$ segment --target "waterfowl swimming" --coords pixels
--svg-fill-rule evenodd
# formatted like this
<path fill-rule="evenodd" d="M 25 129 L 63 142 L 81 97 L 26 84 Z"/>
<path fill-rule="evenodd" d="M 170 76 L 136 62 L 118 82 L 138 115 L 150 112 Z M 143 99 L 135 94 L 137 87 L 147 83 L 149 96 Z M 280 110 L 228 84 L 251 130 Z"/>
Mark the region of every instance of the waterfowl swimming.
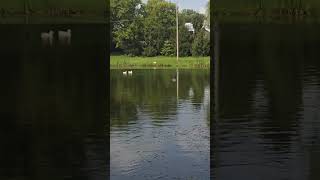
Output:
<path fill-rule="evenodd" d="M 53 41 L 53 37 L 54 33 L 51 29 L 49 32 L 45 32 L 41 33 L 41 38 L 43 42 L 49 42 L 50 46 L 51 45 Z"/>
<path fill-rule="evenodd" d="M 58 38 L 60 42 L 67 42 L 69 45 L 71 41 L 71 30 L 69 29 L 66 31 L 58 31 Z"/>
<path fill-rule="evenodd" d="M 172 79 L 172 82 L 176 82 L 176 77 L 175 75 Z"/>
<path fill-rule="evenodd" d="M 54 33 L 51 29 L 49 32 L 45 32 L 41 33 L 41 38 L 44 39 L 49 38 L 53 38 L 53 35 Z"/>
<path fill-rule="evenodd" d="M 71 30 L 69 29 L 66 31 L 58 31 L 58 36 L 61 37 L 67 37 L 71 38 Z"/>
<path fill-rule="evenodd" d="M 127 71 L 125 71 L 124 70 L 123 75 L 127 75 Z"/>
<path fill-rule="evenodd" d="M 132 75 L 132 70 L 127 72 L 129 73 L 127 74 Z"/>

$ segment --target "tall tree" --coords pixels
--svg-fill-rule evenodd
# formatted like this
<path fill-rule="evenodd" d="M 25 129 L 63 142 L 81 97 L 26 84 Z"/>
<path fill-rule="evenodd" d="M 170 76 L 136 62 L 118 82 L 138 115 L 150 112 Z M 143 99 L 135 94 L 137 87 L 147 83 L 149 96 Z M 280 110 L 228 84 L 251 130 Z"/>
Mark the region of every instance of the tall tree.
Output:
<path fill-rule="evenodd" d="M 179 56 L 189 56 L 191 55 L 192 43 L 194 39 L 194 35 L 192 31 L 188 31 L 188 27 L 187 29 L 183 20 L 181 19 L 179 27 Z M 176 50 L 176 47 L 175 48 Z"/>
<path fill-rule="evenodd" d="M 206 13 L 205 18 L 206 16 L 205 21 L 205 26 L 207 26 L 210 30 L 210 0 L 209 0 L 206 6 Z"/>
<path fill-rule="evenodd" d="M 180 21 L 179 22 L 179 45 L 180 45 L 179 49 L 180 51 L 179 55 L 182 56 L 188 56 L 192 55 L 192 44 L 194 40 L 194 38 L 201 30 L 204 24 L 204 22 L 205 16 L 193 10 L 189 9 L 183 9 L 179 16 Z M 194 32 L 190 31 L 185 27 L 185 23 L 192 23 L 194 30 Z"/>
<path fill-rule="evenodd" d="M 144 21 L 144 31 L 143 29 L 144 35 L 144 55 L 149 56 L 154 56 L 159 55 L 163 46 L 165 41 L 172 39 L 173 35 L 175 31 L 175 4 L 168 2 L 164 0 L 148 0 L 145 9 L 146 17 Z"/>
<path fill-rule="evenodd" d="M 126 54 L 131 55 L 140 55 L 142 50 L 142 45 L 143 33 L 141 29 L 142 25 L 142 21 L 144 17 L 144 7 L 141 0 L 111 0 L 110 4 L 111 14 L 111 25 L 112 31 L 113 41 L 116 45 L 116 47 L 123 49 Z"/>
<path fill-rule="evenodd" d="M 210 39 L 208 38 L 208 34 L 210 34 L 203 29 L 196 35 L 196 36 L 192 45 L 192 55 L 195 56 L 208 56 L 210 51 Z"/>

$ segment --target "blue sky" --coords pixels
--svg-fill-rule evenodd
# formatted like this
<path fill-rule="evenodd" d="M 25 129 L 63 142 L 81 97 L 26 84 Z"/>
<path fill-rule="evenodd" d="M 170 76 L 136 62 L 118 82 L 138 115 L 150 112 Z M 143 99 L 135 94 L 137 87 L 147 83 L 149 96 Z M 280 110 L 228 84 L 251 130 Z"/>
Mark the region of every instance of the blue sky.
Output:
<path fill-rule="evenodd" d="M 181 8 L 184 9 L 192 9 L 197 11 L 200 12 L 204 13 L 205 12 L 205 8 L 208 1 L 209 0 L 179 0 L 179 5 L 181 10 Z M 168 0 L 166 1 L 170 1 L 175 3 L 178 0 Z M 148 0 L 143 0 L 143 2 L 145 2 Z"/>

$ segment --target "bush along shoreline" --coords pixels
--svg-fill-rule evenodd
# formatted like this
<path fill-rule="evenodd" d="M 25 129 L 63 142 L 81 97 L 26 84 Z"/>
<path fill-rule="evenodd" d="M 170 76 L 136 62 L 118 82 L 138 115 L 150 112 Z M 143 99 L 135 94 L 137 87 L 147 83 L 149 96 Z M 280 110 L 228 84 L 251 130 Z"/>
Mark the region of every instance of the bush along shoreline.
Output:
<path fill-rule="evenodd" d="M 111 0 L 110 3 L 111 49 L 110 47 L 111 53 L 115 53 L 119 52 L 129 56 L 145 56 L 149 57 L 166 56 L 175 56 L 177 52 L 177 43 L 179 46 L 179 56 L 187 57 L 209 56 L 210 52 L 210 31 L 209 8 L 209 2 L 207 5 L 206 13 L 203 14 L 191 9 L 180 9 L 178 13 L 178 24 L 176 24 L 176 4 L 165 0 L 148 0 L 146 3 L 141 0 L 134 0 L 129 2 L 126 0 Z M 178 29 L 178 41 L 177 38 L 177 25 Z"/>

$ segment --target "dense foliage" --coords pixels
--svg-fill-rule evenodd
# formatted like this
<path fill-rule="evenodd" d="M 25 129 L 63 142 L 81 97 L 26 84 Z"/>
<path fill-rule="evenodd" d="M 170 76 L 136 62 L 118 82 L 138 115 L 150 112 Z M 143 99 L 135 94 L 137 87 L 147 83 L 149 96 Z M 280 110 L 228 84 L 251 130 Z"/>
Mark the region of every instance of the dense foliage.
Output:
<path fill-rule="evenodd" d="M 214 10 L 213 14 L 218 15 L 233 15 L 240 16 L 238 15 L 265 16 L 280 16 L 303 16 L 318 17 L 320 14 L 319 8 L 320 6 L 320 0 L 236 0 L 238 1 L 232 0 L 221 0 L 219 1 L 213 1 Z"/>
<path fill-rule="evenodd" d="M 140 0 L 111 0 L 110 8 L 111 8 L 112 51 L 118 50 L 127 55 L 134 56 L 156 56 L 161 55 L 168 56 L 172 56 L 176 55 L 176 4 L 162 0 L 150 0 L 146 3 L 144 3 Z M 205 42 L 209 42 L 209 33 L 204 28 L 207 16 L 190 9 L 179 11 L 179 56 L 205 56 L 209 55 L 209 44 Z M 194 32 L 188 30 L 184 23 L 192 23 L 194 28 Z M 198 44 L 200 39 L 205 41 L 201 44 L 201 49 L 195 51 L 194 48 L 200 47 L 199 45 L 193 45 L 194 43 Z M 198 52 L 195 54 L 192 52 Z"/>

